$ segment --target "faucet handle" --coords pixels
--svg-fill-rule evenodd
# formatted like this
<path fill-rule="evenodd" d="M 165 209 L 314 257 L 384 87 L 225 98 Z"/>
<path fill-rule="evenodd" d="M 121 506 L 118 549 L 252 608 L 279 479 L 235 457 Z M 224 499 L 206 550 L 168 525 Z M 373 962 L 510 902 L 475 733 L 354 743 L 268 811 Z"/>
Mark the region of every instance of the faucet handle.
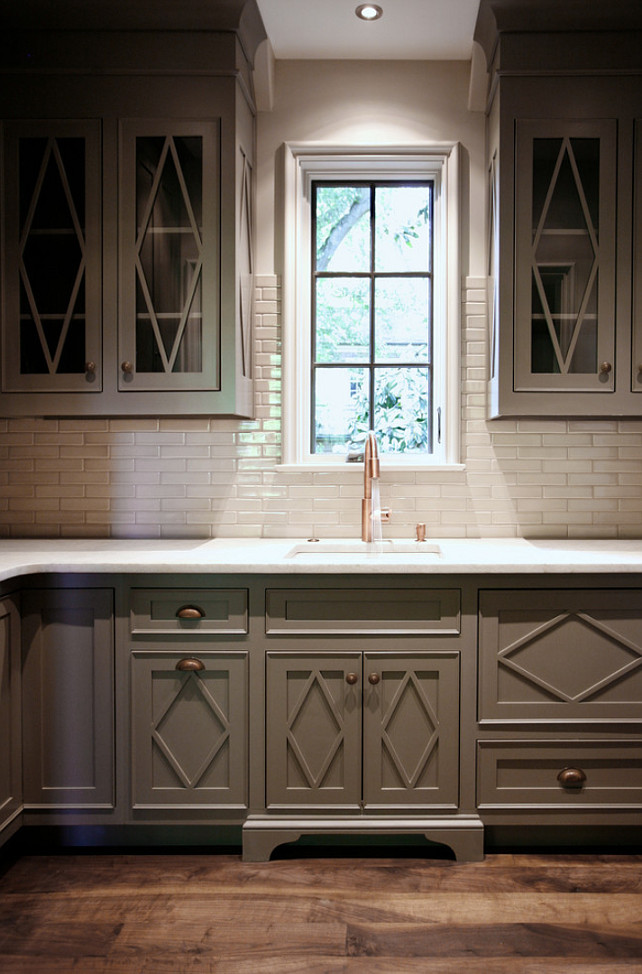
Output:
<path fill-rule="evenodd" d="M 425 523 L 417 523 L 416 528 L 416 542 L 425 542 L 426 538 L 426 527 Z"/>

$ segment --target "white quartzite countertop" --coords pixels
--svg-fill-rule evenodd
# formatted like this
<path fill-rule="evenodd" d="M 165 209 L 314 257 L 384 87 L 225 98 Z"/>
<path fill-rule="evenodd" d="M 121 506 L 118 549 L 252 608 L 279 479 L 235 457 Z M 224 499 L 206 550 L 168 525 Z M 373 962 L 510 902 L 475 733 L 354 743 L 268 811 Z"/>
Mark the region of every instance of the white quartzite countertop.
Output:
<path fill-rule="evenodd" d="M 344 539 L 335 543 L 324 540 L 317 548 L 311 543 L 309 550 L 294 539 L 267 540 L 255 539 L 220 539 L 203 541 L 115 540 L 0 540 L 0 581 L 35 573 L 163 573 L 168 572 L 228 574 L 232 573 L 299 574 L 389 574 L 610 573 L 642 573 L 642 541 L 582 541 L 510 539 L 503 540 L 438 540 L 439 553 L 415 552 L 411 544 L 404 544 L 405 550 L 397 553 L 373 553 L 359 543 Z M 340 550 L 328 551 L 333 546 Z"/>

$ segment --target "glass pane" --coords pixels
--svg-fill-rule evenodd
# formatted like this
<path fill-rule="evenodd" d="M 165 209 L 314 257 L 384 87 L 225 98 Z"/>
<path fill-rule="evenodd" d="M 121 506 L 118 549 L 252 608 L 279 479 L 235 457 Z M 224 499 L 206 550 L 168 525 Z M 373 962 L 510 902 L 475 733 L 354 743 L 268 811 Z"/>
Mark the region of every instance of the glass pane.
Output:
<path fill-rule="evenodd" d="M 427 368 L 409 368 L 405 369 L 384 368 L 375 370 L 375 428 L 381 452 L 388 453 L 426 452 L 431 450 L 431 432 L 429 428 L 430 372 Z"/>
<path fill-rule="evenodd" d="M 82 253 L 76 235 L 48 235 L 33 235 L 26 242 L 23 254 L 24 269 L 39 314 L 63 314 L 67 311 L 82 259 Z M 21 310 L 26 312 L 26 291 L 22 292 Z"/>
<path fill-rule="evenodd" d="M 375 191 L 375 270 L 390 272 L 426 272 L 430 270 L 430 237 L 431 207 L 430 188 L 426 186 L 418 187 L 396 185 L 379 187 Z"/>
<path fill-rule="evenodd" d="M 375 285 L 375 358 L 377 362 L 395 360 L 408 362 L 417 361 L 429 362 L 430 282 L 425 278 L 377 278 Z"/>
<path fill-rule="evenodd" d="M 31 225 L 34 230 L 73 229 L 72 205 L 80 227 L 84 228 L 84 206 L 85 172 L 84 140 L 80 138 L 62 138 L 57 140 L 42 138 L 23 138 L 19 144 L 20 191 L 20 228 L 24 228 L 31 206 L 35 202 Z M 64 187 L 68 189 L 71 199 L 71 206 Z"/>
<path fill-rule="evenodd" d="M 160 233 L 146 236 L 142 242 L 140 258 L 146 284 L 151 297 L 152 305 L 157 314 L 171 313 L 175 314 L 180 312 L 188 299 L 198 258 L 198 249 L 194 237 L 190 234 Z M 143 301 L 141 290 L 137 307 L 138 312 L 145 312 L 149 310 Z"/>
<path fill-rule="evenodd" d="M 587 219 L 583 209 L 580 188 L 587 204 L 592 226 L 597 230 L 599 215 L 598 209 L 599 195 L 599 139 L 571 139 L 567 144 L 561 139 L 533 139 L 533 230 L 535 231 L 543 217 L 544 230 L 575 229 L 587 230 Z M 546 213 L 544 209 L 549 190 L 551 194 Z M 559 170 L 555 179 L 555 167 L 559 160 Z"/>
<path fill-rule="evenodd" d="M 153 231 L 163 228 L 189 228 L 191 224 L 189 206 L 197 225 L 201 223 L 202 195 L 202 141 L 200 137 L 188 138 L 138 137 L 136 141 L 137 163 L 137 226 L 140 231 L 149 203 L 153 203 L 149 227 Z M 149 200 L 160 165 L 162 166 L 153 201 Z M 174 156 L 173 148 L 178 159 L 178 170 Z M 179 172 L 185 185 L 185 192 L 179 177 Z"/>
<path fill-rule="evenodd" d="M 315 370 L 313 432 L 313 440 L 312 451 L 318 454 L 329 453 L 347 454 L 354 444 L 370 427 L 368 382 L 368 369 L 344 367 L 332 368 L 322 367 Z"/>
<path fill-rule="evenodd" d="M 368 272 L 370 268 L 370 192 L 368 188 L 357 186 L 318 186 L 316 188 L 316 239 L 315 244 L 316 272 Z"/>
<path fill-rule="evenodd" d="M 369 322 L 370 284 L 368 280 L 361 278 L 318 278 L 316 282 L 316 347 L 313 354 L 317 362 L 342 362 L 369 361 L 370 353 L 370 333 Z"/>

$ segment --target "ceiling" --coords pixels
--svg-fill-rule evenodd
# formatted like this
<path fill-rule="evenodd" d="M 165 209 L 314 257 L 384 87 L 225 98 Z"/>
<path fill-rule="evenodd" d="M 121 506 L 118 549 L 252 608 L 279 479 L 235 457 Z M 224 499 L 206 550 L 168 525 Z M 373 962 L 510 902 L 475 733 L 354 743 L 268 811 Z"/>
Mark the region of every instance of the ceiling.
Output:
<path fill-rule="evenodd" d="M 366 22 L 357 19 L 354 10 L 362 0 L 257 0 L 264 24 L 277 59 L 408 59 L 467 60 L 471 58 L 473 34 L 480 0 L 376 0 L 383 9 L 383 15 L 378 21 Z"/>

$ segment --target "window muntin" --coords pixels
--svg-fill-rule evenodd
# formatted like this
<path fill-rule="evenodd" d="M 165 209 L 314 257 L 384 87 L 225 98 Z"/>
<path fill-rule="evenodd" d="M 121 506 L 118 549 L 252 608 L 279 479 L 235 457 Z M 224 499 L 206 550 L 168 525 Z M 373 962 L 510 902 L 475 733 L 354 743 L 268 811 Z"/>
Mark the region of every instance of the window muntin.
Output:
<path fill-rule="evenodd" d="M 313 180 L 311 184 L 312 231 L 311 330 L 311 426 L 310 449 L 311 455 L 344 454 L 358 447 L 369 428 L 375 428 L 382 453 L 426 455 L 432 453 L 433 379 L 433 319 L 434 181 L 429 180 Z"/>

